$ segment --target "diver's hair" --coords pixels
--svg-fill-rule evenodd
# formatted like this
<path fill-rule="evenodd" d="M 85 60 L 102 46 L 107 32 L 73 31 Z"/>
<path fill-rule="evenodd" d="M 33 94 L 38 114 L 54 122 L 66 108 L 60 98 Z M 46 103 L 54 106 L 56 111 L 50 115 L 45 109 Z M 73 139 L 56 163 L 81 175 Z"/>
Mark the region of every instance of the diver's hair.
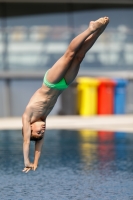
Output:
<path fill-rule="evenodd" d="M 36 138 L 31 135 L 30 137 L 30 141 L 36 141 L 34 142 L 41 140 L 43 138 Z M 24 138 L 23 128 L 22 126 L 22 135 Z M 32 134 L 32 131 L 31 132 Z"/>
<path fill-rule="evenodd" d="M 35 141 L 36 142 L 41 140 L 43 138 L 36 138 L 32 136 L 30 137 L 30 141 Z"/>

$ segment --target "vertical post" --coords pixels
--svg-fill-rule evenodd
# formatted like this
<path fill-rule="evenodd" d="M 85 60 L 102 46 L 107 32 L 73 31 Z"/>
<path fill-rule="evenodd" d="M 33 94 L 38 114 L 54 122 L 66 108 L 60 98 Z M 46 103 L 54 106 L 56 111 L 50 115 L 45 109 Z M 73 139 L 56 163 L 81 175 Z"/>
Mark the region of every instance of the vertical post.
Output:
<path fill-rule="evenodd" d="M 7 49 L 8 45 L 7 36 L 7 25 L 6 20 L 7 16 L 6 9 L 6 3 L 2 3 L 2 29 L 3 35 L 2 33 L 3 41 L 3 47 L 4 45 L 3 52 L 3 69 L 6 73 L 9 69 L 7 61 L 7 53 L 8 55 Z M 11 115 L 11 110 L 10 99 L 11 101 L 10 96 L 10 80 L 7 78 L 5 78 L 4 85 L 4 106 L 3 104 L 4 116 L 6 117 Z"/>
<path fill-rule="evenodd" d="M 4 85 L 4 102 L 2 103 L 4 103 L 3 107 L 4 117 L 8 117 L 11 116 L 11 105 L 10 90 L 10 80 L 5 78 Z"/>
<path fill-rule="evenodd" d="M 67 12 L 69 13 L 68 16 L 68 25 L 70 29 L 71 27 L 71 30 L 70 35 L 71 33 L 69 40 L 69 44 L 75 36 L 74 29 L 74 24 L 73 13 L 74 7 L 73 9 L 73 4 L 68 3 L 67 6 Z"/>

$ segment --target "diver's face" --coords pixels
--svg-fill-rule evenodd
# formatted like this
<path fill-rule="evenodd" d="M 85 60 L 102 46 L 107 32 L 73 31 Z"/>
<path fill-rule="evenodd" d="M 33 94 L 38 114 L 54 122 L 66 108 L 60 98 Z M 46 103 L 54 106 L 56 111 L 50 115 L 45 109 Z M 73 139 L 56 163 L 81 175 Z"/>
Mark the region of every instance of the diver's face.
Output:
<path fill-rule="evenodd" d="M 42 139 L 44 135 L 45 129 L 45 122 L 41 121 L 36 121 L 38 122 L 33 122 L 35 123 L 31 124 L 31 132 L 32 130 L 31 136 L 36 139 Z"/>

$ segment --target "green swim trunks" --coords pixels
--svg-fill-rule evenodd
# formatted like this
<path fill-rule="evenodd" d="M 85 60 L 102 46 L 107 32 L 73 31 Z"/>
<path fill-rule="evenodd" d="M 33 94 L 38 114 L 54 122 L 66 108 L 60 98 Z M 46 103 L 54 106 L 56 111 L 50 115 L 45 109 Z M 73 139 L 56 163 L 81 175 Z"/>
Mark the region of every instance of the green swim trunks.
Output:
<path fill-rule="evenodd" d="M 48 82 L 46 76 L 47 78 L 48 70 L 45 74 L 43 81 L 43 85 L 44 83 L 47 87 L 56 89 L 61 90 L 68 88 L 69 84 L 68 86 L 64 78 L 60 81 L 59 82 L 54 84 L 55 83 L 52 83 Z"/>

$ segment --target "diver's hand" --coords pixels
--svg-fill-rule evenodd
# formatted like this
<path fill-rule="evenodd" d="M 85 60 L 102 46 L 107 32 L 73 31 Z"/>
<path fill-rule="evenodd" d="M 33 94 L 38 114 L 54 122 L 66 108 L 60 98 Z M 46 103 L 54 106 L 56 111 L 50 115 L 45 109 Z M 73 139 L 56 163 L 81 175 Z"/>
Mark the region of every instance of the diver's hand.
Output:
<path fill-rule="evenodd" d="M 32 163 L 29 164 L 29 165 L 25 167 L 22 171 L 26 173 L 27 173 L 31 170 L 35 171 L 37 169 L 37 165 L 36 165 Z"/>
<path fill-rule="evenodd" d="M 22 171 L 26 173 L 30 172 L 29 171 L 34 169 L 34 164 L 32 163 L 30 163 L 27 165 L 26 166 Z"/>
<path fill-rule="evenodd" d="M 34 164 L 33 168 L 34 172 L 36 170 L 38 166 Z"/>

